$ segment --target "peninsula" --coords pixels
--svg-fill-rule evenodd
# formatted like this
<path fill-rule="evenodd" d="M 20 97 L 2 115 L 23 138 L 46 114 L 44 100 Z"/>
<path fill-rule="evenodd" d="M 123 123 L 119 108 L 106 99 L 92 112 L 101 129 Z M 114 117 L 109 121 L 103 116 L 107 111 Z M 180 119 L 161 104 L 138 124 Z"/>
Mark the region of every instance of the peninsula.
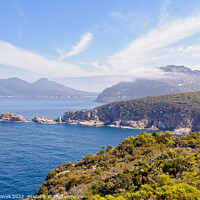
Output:
<path fill-rule="evenodd" d="M 91 110 L 84 110 L 73 112 L 66 112 L 63 116 L 59 118 L 55 121 L 60 122 L 73 123 L 85 125 L 101 125 L 122 126 L 126 126 L 138 129 L 150 129 L 169 130 L 175 133 L 185 133 L 187 134 L 193 131 L 200 131 L 200 92 L 190 92 L 186 93 L 182 93 L 147 97 L 142 98 L 124 101 L 120 101 L 106 104 L 95 108 Z"/>

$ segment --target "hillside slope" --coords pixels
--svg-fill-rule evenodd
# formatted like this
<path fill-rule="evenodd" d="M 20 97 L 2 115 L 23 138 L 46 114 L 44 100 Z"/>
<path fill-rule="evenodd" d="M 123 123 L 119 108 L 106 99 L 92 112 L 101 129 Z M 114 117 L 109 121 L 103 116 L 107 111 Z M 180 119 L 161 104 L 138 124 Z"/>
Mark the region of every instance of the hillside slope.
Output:
<path fill-rule="evenodd" d="M 90 154 L 86 157 L 74 164 L 68 162 L 52 170 L 48 175 L 44 183 L 39 189 L 37 195 L 32 199 L 41 199 L 41 195 L 45 198 L 48 194 L 48 199 L 81 199 L 104 200 L 137 200 L 141 199 L 150 200 L 178 200 L 182 199 L 199 200 L 200 194 L 200 164 L 199 166 L 200 156 L 199 148 L 200 142 L 200 133 L 193 133 L 190 135 L 178 137 L 172 137 L 171 132 L 161 133 L 157 133 L 149 134 L 144 132 L 135 137 L 132 136 L 124 140 L 115 148 L 108 144 L 107 149 L 102 146 L 100 151 L 95 155 Z"/>
<path fill-rule="evenodd" d="M 60 120 L 63 122 L 72 123 L 77 123 L 81 124 L 85 121 L 92 122 L 97 125 L 101 123 L 108 125 L 123 126 L 127 126 L 135 128 L 145 128 L 165 130 L 170 130 L 176 133 L 188 133 L 192 131 L 200 131 L 200 92 L 190 92 L 188 93 L 184 93 L 165 95 L 156 96 L 130 100 L 124 101 L 120 101 L 107 104 L 97 107 L 91 110 L 85 110 L 74 112 L 66 112 Z"/>
<path fill-rule="evenodd" d="M 200 91 L 200 71 L 196 70 L 192 70 L 184 66 L 180 66 L 168 65 L 168 66 L 159 68 L 163 74 L 162 78 L 153 80 L 143 79 L 138 79 L 134 82 L 122 82 L 104 90 L 103 92 L 98 95 L 97 100 L 99 102 L 107 103 L 122 100 L 128 100 L 137 98 L 141 98 L 147 96 L 161 95 L 173 93 L 187 92 Z"/>

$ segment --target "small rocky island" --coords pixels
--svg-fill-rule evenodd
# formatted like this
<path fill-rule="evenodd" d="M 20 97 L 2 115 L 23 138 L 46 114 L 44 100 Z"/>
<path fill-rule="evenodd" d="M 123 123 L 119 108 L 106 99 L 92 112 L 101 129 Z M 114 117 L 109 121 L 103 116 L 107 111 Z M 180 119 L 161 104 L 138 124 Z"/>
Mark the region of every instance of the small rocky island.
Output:
<path fill-rule="evenodd" d="M 2 113 L 0 117 L 0 121 L 13 122 L 27 122 L 22 116 L 14 113 Z"/>
<path fill-rule="evenodd" d="M 37 123 L 44 124 L 49 124 L 56 123 L 56 121 L 50 119 L 46 119 L 43 117 L 36 117 L 32 119 L 32 121 Z"/>

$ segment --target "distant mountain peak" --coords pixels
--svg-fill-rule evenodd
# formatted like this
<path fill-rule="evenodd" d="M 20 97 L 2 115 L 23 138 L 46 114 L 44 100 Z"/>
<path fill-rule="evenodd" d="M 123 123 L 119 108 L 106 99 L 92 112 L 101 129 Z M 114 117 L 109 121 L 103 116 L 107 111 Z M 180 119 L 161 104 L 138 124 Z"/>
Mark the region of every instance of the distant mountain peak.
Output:
<path fill-rule="evenodd" d="M 47 82 L 48 80 L 48 82 L 50 81 L 46 78 L 41 78 L 36 81 L 37 82 Z"/>
<path fill-rule="evenodd" d="M 189 73 L 193 72 L 191 69 L 182 65 L 176 66 L 178 65 L 168 65 L 164 67 L 160 67 L 160 69 L 166 72 L 170 72 L 181 73 Z"/>
<path fill-rule="evenodd" d="M 8 80 L 21 80 L 21 81 L 23 80 L 17 77 L 12 77 L 7 79 Z"/>

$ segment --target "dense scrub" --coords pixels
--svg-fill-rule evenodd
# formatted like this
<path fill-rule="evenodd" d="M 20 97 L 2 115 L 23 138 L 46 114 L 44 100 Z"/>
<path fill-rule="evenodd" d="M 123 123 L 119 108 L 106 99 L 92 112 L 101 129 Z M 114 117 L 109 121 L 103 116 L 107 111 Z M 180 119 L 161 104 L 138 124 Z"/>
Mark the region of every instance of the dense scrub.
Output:
<path fill-rule="evenodd" d="M 155 118 L 162 118 L 166 114 L 170 114 L 173 118 L 173 114 L 174 115 L 180 118 L 184 118 L 186 116 L 192 118 L 199 119 L 200 115 L 199 116 L 200 110 L 200 92 L 187 92 L 189 93 L 184 93 L 165 95 L 156 96 L 148 97 L 137 99 L 124 101 L 120 101 L 112 103 L 107 104 L 96 108 L 98 110 L 99 120 L 104 121 L 109 120 L 113 118 L 125 120 L 124 119 L 138 120 L 148 118 L 154 119 Z"/>
<path fill-rule="evenodd" d="M 200 199 L 200 133 L 193 132 L 189 135 L 174 138 L 170 132 L 160 133 L 161 132 L 148 133 L 144 132 L 135 137 L 131 136 L 123 141 L 115 149 L 110 145 L 106 148 L 102 145 L 100 151 L 95 155 L 91 154 L 74 164 L 68 162 L 52 170 L 48 175 L 42 186 L 40 187 L 37 195 L 49 195 L 49 199 L 53 198 L 56 199 L 56 195 L 65 195 L 69 197 L 69 195 L 76 196 L 67 199 L 80 199 L 105 200 L 126 200 L 152 199 L 159 200 L 176 200 L 180 199 L 185 200 L 187 199 L 192 200 Z"/>

